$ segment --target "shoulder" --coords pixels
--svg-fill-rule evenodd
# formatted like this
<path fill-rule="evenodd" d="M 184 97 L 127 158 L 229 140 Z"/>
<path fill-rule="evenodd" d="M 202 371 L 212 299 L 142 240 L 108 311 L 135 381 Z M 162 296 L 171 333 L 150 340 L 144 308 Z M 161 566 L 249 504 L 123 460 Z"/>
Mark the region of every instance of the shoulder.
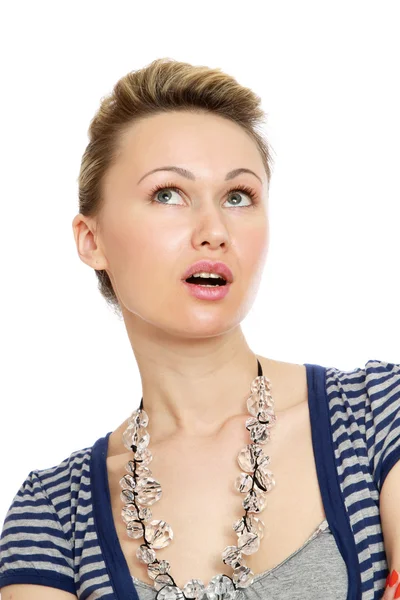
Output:
<path fill-rule="evenodd" d="M 50 467 L 31 471 L 21 486 L 19 493 L 39 505 L 46 502 L 49 508 L 54 511 L 60 522 L 66 536 L 70 539 L 74 536 L 74 532 L 71 521 L 71 516 L 75 511 L 78 500 L 78 494 L 79 490 L 90 491 L 90 463 L 92 446 L 73 451 L 73 452 L 59 463 Z"/>
<path fill-rule="evenodd" d="M 393 466 L 400 458 L 400 364 L 376 359 L 366 361 L 365 366 L 346 371 L 331 367 L 326 369 L 326 388 L 329 405 L 333 437 L 339 451 L 346 457 L 350 447 L 354 448 L 359 460 L 364 461 L 369 465 L 376 488 L 380 491 L 386 477 Z"/>
<path fill-rule="evenodd" d="M 379 406 L 383 404 L 385 397 L 390 396 L 395 401 L 400 393 L 400 364 L 385 361 L 376 359 L 370 359 L 361 367 L 357 367 L 351 370 L 341 370 L 335 367 L 326 367 L 326 384 L 328 395 L 333 396 L 341 396 L 343 400 L 349 404 L 357 404 L 358 399 L 366 401 L 368 405 L 375 409 L 379 409 Z"/>
<path fill-rule="evenodd" d="M 31 526 L 40 526 L 40 521 L 46 521 L 46 525 L 51 529 L 61 529 L 66 539 L 70 541 L 73 536 L 72 524 L 70 518 L 77 500 L 77 492 L 80 487 L 90 487 L 90 460 L 92 447 L 87 447 L 80 450 L 74 451 L 59 463 L 47 468 L 31 470 L 25 478 L 14 496 L 7 512 L 3 525 L 2 538 L 11 533 L 18 533 L 18 527 Z"/>
<path fill-rule="evenodd" d="M 40 482 L 44 490 L 52 497 L 56 500 L 57 495 L 61 489 L 66 489 L 73 484 L 79 483 L 87 474 L 89 476 L 91 455 L 93 446 L 89 446 L 78 450 L 73 451 L 70 455 L 55 465 L 47 468 L 33 470 L 29 475 L 37 478 Z"/>
<path fill-rule="evenodd" d="M 14 496 L 3 523 L 0 539 L 0 587 L 19 583 L 44 584 L 75 594 L 74 569 L 75 520 L 77 505 L 90 489 L 89 471 L 92 446 L 73 452 L 58 464 L 48 468 L 32 470 L 27 475 Z"/>

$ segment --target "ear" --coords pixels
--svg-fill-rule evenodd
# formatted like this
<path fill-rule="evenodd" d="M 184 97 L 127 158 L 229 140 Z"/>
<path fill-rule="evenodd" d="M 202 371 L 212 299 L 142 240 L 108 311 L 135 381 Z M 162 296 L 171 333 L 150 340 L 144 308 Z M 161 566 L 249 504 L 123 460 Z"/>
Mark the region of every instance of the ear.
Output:
<path fill-rule="evenodd" d="M 105 270 L 108 266 L 107 260 L 96 241 L 96 232 L 95 225 L 91 219 L 79 213 L 79 214 L 75 216 L 72 222 L 72 227 L 78 254 L 81 260 L 86 264 L 96 270 Z"/>

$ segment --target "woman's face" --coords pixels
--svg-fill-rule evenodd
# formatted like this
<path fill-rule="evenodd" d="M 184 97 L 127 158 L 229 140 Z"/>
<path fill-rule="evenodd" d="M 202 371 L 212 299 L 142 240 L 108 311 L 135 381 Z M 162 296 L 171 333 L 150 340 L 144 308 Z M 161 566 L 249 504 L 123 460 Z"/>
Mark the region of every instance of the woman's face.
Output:
<path fill-rule="evenodd" d="M 139 319 L 180 337 L 206 337 L 220 334 L 237 326 L 250 310 L 259 286 L 269 243 L 267 206 L 268 196 L 268 182 L 262 160 L 256 145 L 240 126 L 220 116 L 182 112 L 170 112 L 151 116 L 132 125 L 122 137 L 119 158 L 107 173 L 104 182 L 104 207 L 96 240 L 102 252 L 103 259 L 126 320 Z M 195 262 L 202 259 L 224 262 L 232 271 L 233 281 L 226 296 L 218 300 L 204 300 L 193 296 L 182 281 L 185 271 Z M 194 174 L 189 178 L 172 171 L 162 170 L 146 175 L 151 170 L 166 166 L 176 166 Z M 245 171 L 226 181 L 227 173 L 238 168 L 251 169 L 257 176 Z M 228 191 L 242 184 L 254 191 L 254 200 L 244 191 Z M 166 187 L 151 196 L 152 189 L 158 185 Z"/>

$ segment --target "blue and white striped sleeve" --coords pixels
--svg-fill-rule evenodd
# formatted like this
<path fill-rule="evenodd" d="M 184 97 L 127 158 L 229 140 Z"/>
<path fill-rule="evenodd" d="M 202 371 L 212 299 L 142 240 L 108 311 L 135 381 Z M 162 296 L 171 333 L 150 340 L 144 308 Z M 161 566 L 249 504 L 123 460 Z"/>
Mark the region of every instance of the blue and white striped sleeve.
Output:
<path fill-rule="evenodd" d="M 41 483 L 38 470 L 30 472 L 15 496 L 5 518 L 0 539 L 0 589 L 5 586 L 13 584 L 31 584 L 47 586 L 69 592 L 76 595 L 76 589 L 74 579 L 74 568 L 72 543 L 67 538 L 53 504 Z"/>
<path fill-rule="evenodd" d="M 366 376 L 367 408 L 365 421 L 368 455 L 372 470 L 373 477 L 378 490 L 381 491 L 384 482 L 391 469 L 400 458 L 400 364 L 391 363 L 375 360 L 369 360 L 365 366 Z"/>

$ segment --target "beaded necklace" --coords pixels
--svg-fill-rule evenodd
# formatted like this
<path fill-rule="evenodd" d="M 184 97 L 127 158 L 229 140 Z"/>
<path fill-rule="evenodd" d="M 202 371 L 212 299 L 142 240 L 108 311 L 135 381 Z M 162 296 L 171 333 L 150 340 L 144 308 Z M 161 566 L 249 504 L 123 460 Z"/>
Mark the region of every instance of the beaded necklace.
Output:
<path fill-rule="evenodd" d="M 249 431 L 251 442 L 239 452 L 238 463 L 242 471 L 234 482 L 235 490 L 246 495 L 242 501 L 245 514 L 232 525 L 237 535 L 237 545 L 227 546 L 222 553 L 222 561 L 233 569 L 232 578 L 225 574 L 218 574 L 211 579 L 206 587 L 200 579 L 190 579 L 181 590 L 176 584 L 170 572 L 170 563 L 166 560 L 158 561 L 155 550 L 168 546 L 173 539 L 173 532 L 171 526 L 163 520 L 152 520 L 151 506 L 161 498 L 162 490 L 159 481 L 152 477 L 152 473 L 148 466 L 152 459 L 149 444 L 150 436 L 146 429 L 150 420 L 143 408 L 143 396 L 139 408 L 134 411 L 128 421 L 128 426 L 123 435 L 124 446 L 133 452 L 133 460 L 129 460 L 125 467 L 128 474 L 123 476 L 119 482 L 122 488 L 121 498 L 125 504 L 121 512 L 122 518 L 126 525 L 128 536 L 134 539 L 145 538 L 136 553 L 137 559 L 147 565 L 148 575 L 154 582 L 157 600 L 179 600 L 188 599 L 201 600 L 204 595 L 210 600 L 233 600 L 238 597 L 239 589 L 247 587 L 253 582 L 254 574 L 245 563 L 245 557 L 258 551 L 264 532 L 264 522 L 254 515 L 260 513 L 266 507 L 266 495 L 275 485 L 273 474 L 268 468 L 270 457 L 264 454 L 262 446 L 270 439 L 270 429 L 276 422 L 270 381 L 263 374 L 261 365 L 257 358 L 258 376 L 251 382 L 250 395 L 247 400 L 247 408 L 251 416 L 246 419 L 245 427 Z"/>

